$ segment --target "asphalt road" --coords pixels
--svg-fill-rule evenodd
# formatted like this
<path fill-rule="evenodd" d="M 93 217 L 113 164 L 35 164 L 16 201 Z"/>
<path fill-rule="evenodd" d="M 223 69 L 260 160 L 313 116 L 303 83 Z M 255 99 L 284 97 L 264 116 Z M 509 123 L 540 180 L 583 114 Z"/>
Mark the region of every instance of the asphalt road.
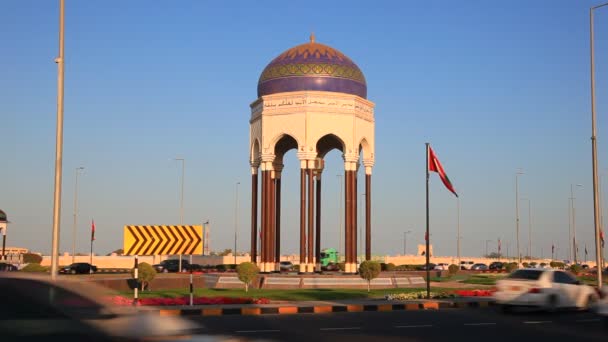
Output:
<path fill-rule="evenodd" d="M 489 341 L 608 341 L 608 330 L 595 314 L 584 312 L 563 312 L 552 314 L 528 311 L 505 315 L 493 308 L 475 309 L 449 309 L 421 311 L 367 312 L 353 313 L 244 316 L 190 317 L 188 318 L 204 325 L 203 333 L 218 334 L 243 337 L 244 340 L 301 341 L 347 341 L 351 342 L 360 341 L 458 341 L 462 340 L 473 341 L 479 340 Z"/>

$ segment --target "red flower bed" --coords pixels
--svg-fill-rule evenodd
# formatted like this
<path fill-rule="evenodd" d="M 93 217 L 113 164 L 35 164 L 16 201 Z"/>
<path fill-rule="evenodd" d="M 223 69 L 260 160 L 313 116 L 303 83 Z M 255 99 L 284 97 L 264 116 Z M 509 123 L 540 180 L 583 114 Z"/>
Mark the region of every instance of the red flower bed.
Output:
<path fill-rule="evenodd" d="M 456 290 L 455 293 L 460 296 L 467 297 L 485 297 L 492 296 L 495 290 Z"/>
<path fill-rule="evenodd" d="M 265 298 L 243 298 L 221 297 L 196 297 L 192 299 L 194 305 L 209 305 L 232 304 L 268 304 L 269 300 Z M 160 306 L 181 305 L 189 305 L 190 301 L 189 297 L 163 298 L 160 297 L 156 298 L 140 298 L 138 301 L 138 305 Z M 133 299 L 121 296 L 106 297 L 105 300 L 115 305 L 133 305 Z"/>

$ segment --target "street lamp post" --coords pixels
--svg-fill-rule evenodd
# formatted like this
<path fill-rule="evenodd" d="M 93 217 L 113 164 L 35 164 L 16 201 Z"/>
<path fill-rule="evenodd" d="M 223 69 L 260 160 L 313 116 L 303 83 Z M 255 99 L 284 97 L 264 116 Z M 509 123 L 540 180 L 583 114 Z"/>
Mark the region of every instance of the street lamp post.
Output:
<path fill-rule="evenodd" d="M 9 222 L 6 214 L 4 211 L 0 210 L 0 230 L 2 233 L 3 238 L 2 239 L 2 253 L 0 261 L 1 260 L 7 261 L 7 257 L 5 253 L 6 241 L 7 230 L 8 224 Z"/>
<path fill-rule="evenodd" d="M 485 257 L 488 257 L 489 256 L 488 251 L 488 243 L 493 241 L 491 240 L 485 240 Z"/>
<path fill-rule="evenodd" d="M 532 247 L 531 238 L 532 234 L 531 217 L 531 202 L 529 198 L 522 198 L 521 201 L 527 201 L 528 203 L 528 224 L 529 232 L 528 251 L 528 256 L 531 261 L 532 258 Z"/>
<path fill-rule="evenodd" d="M 72 263 L 75 263 L 76 237 L 77 227 L 78 205 L 78 179 L 81 171 L 84 170 L 84 167 L 79 167 L 75 169 L 75 181 L 74 196 L 73 219 L 73 233 L 72 256 Z"/>
<path fill-rule="evenodd" d="M 174 158 L 175 161 L 181 161 L 182 167 L 181 183 L 180 200 L 180 225 L 183 225 L 184 211 L 184 187 L 185 165 L 185 159 L 183 158 Z M 179 254 L 179 272 L 183 271 L 182 270 L 182 254 Z M 190 264 L 192 264 L 192 255 L 190 255 Z"/>
<path fill-rule="evenodd" d="M 519 220 L 520 222 L 519 213 L 519 197 L 518 193 L 519 189 L 518 184 L 518 179 L 519 175 L 525 174 L 520 170 L 518 170 L 515 175 L 515 181 L 516 203 L 516 228 L 517 256 L 518 264 L 522 263 L 521 262 L 520 246 L 519 233 Z"/>
<path fill-rule="evenodd" d="M 590 58 L 591 90 L 592 137 L 591 135 L 592 149 L 593 189 L 594 211 L 594 221 L 596 256 L 596 264 L 598 269 L 597 276 L 597 280 L 598 288 L 602 286 L 602 272 L 600 271 L 602 266 L 602 259 L 600 236 L 599 216 L 600 210 L 599 206 L 598 185 L 598 173 L 597 150 L 596 127 L 595 95 L 594 56 L 594 37 L 593 14 L 595 9 L 608 5 L 608 2 L 600 5 L 590 8 Z"/>
<path fill-rule="evenodd" d="M 57 112 L 56 135 L 55 177 L 54 182 L 53 228 L 52 233 L 51 262 L 51 279 L 56 281 L 58 270 L 58 256 L 60 229 L 61 199 L 62 171 L 63 139 L 64 94 L 64 35 L 65 27 L 64 23 L 65 11 L 65 0 L 60 0 L 59 17 L 59 54 L 55 60 L 58 66 L 57 90 Z"/>
<path fill-rule="evenodd" d="M 404 256 L 406 255 L 407 245 L 407 234 L 412 233 L 412 232 L 413 231 L 409 230 L 405 232 L 404 233 L 404 248 L 403 246 L 404 253 L 403 251 Z"/>
<path fill-rule="evenodd" d="M 240 182 L 236 182 L 236 186 L 235 207 L 235 226 L 234 245 L 234 249 L 233 253 L 234 257 L 234 263 L 236 266 L 237 262 L 237 244 L 238 224 L 238 208 L 239 188 Z"/>
<path fill-rule="evenodd" d="M 457 265 L 460 265 L 460 240 L 461 236 L 460 235 L 460 199 L 461 198 L 457 197 L 457 259 L 459 264 Z"/>
<path fill-rule="evenodd" d="M 570 242 L 572 245 L 574 258 L 573 260 L 575 264 L 577 263 L 578 259 L 578 251 L 576 239 L 576 215 L 574 201 L 575 203 L 574 190 L 574 184 L 571 184 L 571 197 L 570 197 L 572 224 L 572 241 Z M 577 187 L 582 187 L 582 184 L 576 184 Z"/>

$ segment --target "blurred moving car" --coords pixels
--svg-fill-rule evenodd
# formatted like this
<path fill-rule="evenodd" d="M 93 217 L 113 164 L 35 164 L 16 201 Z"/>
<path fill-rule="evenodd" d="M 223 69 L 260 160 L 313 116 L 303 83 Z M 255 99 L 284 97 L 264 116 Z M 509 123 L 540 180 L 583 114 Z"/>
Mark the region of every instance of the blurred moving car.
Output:
<path fill-rule="evenodd" d="M 179 259 L 167 259 L 158 264 L 152 265 L 152 266 L 157 272 L 162 273 L 176 272 L 180 271 L 179 268 Z M 194 264 L 191 266 L 187 260 L 182 260 L 182 272 L 189 271 L 191 267 L 195 268 Z"/>
<path fill-rule="evenodd" d="M 474 263 L 473 261 L 462 261 L 461 260 L 460 265 L 461 270 L 470 270 Z"/>
<path fill-rule="evenodd" d="M 542 308 L 548 311 L 554 311 L 560 308 L 583 308 L 587 309 L 594 305 L 599 298 L 597 293 L 593 287 L 583 284 L 572 275 L 565 271 L 549 269 L 531 269 L 530 268 L 517 270 L 510 274 L 507 278 L 497 281 L 497 290 L 494 296 L 497 303 L 506 311 L 510 309 L 514 306 L 522 306 Z"/>
<path fill-rule="evenodd" d="M 475 263 L 471 268 L 471 270 L 488 270 L 488 266 L 486 264 L 480 263 Z"/>
<path fill-rule="evenodd" d="M 422 271 L 427 270 L 427 267 L 425 263 L 424 265 L 420 265 L 416 267 L 416 270 L 418 270 Z M 434 270 L 434 269 L 436 265 L 433 263 L 429 263 L 428 266 L 428 270 Z"/>
<path fill-rule="evenodd" d="M 64 267 L 62 267 L 59 271 L 59 273 L 68 274 L 86 274 L 93 273 L 97 272 L 97 267 L 88 263 L 73 263 L 68 266 Z"/>
<path fill-rule="evenodd" d="M 598 304 L 596 308 L 596 313 L 601 316 L 605 328 L 608 329 L 608 285 L 604 285 L 601 289 L 600 291 L 601 297 L 601 301 L 598 302 Z"/>
<path fill-rule="evenodd" d="M 294 266 L 292 262 L 290 261 L 281 261 L 280 264 L 280 272 L 291 272 L 294 270 Z"/>
<path fill-rule="evenodd" d="M 47 276 L 16 273 L 0 273 L 0 292 L 3 296 L 3 303 L 0 307 L 0 328 L 2 341 L 85 341 L 89 342 L 104 341 L 142 341 L 149 340 L 160 341 L 175 340 L 181 337 L 190 337 L 199 326 L 182 318 L 147 314 L 145 307 L 137 309 L 129 306 L 121 307 L 113 306 L 102 300 L 114 294 L 110 290 L 91 283 L 84 283 L 63 278 L 54 280 Z"/>
<path fill-rule="evenodd" d="M 493 262 L 488 266 L 489 270 L 500 270 L 504 267 L 504 263 L 502 262 Z"/>
<path fill-rule="evenodd" d="M 0 263 L 0 271 L 5 272 L 14 271 L 18 271 L 18 267 L 14 265 L 7 263 Z"/>

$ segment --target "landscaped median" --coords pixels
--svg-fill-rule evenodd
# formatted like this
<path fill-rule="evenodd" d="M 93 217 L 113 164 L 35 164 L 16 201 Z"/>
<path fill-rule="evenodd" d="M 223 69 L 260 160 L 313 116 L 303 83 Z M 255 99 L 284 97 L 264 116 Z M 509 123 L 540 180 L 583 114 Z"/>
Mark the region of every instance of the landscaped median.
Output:
<path fill-rule="evenodd" d="M 378 290 L 368 292 L 364 290 L 327 290 L 323 289 L 311 290 L 263 290 L 246 292 L 235 290 L 222 290 L 200 289 L 199 293 L 205 292 L 207 296 L 194 296 L 194 306 L 189 306 L 189 297 L 178 291 L 170 291 L 144 292 L 144 297 L 139 299 L 137 304 L 142 310 L 156 312 L 161 315 L 200 315 L 204 316 L 237 315 L 288 314 L 378 311 L 432 310 L 448 308 L 485 307 L 493 304 L 490 291 L 473 289 L 459 290 L 434 288 L 430 300 L 424 299 L 426 295 L 426 290 L 408 288 L 404 289 Z M 133 299 L 127 296 L 112 296 L 105 299 L 116 305 L 133 305 Z M 222 293 L 222 296 L 209 296 L 213 292 Z"/>

